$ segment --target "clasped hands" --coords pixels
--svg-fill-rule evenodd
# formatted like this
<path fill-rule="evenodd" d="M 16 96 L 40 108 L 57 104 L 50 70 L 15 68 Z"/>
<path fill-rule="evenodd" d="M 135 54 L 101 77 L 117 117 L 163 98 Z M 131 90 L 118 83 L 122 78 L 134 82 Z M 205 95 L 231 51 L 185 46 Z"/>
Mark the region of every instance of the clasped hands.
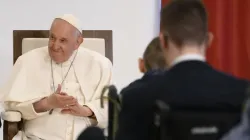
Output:
<path fill-rule="evenodd" d="M 78 103 L 77 99 L 72 96 L 70 96 L 63 92 L 61 92 L 61 85 L 58 85 L 58 87 L 55 93 L 51 94 L 49 97 L 45 98 L 46 102 L 48 108 L 53 109 L 58 108 L 62 108 L 61 113 L 66 114 L 71 114 L 71 115 L 84 117 L 91 116 L 93 112 L 92 113 L 91 109 L 86 106 L 83 106 Z"/>

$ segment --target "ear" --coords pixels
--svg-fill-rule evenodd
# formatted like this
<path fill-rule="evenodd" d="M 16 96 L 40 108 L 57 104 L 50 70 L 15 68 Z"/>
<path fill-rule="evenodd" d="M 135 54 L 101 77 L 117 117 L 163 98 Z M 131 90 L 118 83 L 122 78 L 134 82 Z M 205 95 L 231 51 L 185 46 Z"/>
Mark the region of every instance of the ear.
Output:
<path fill-rule="evenodd" d="M 166 41 L 163 33 L 161 31 L 159 35 L 160 44 L 162 48 L 162 49 L 166 49 L 167 47 Z"/>
<path fill-rule="evenodd" d="M 138 61 L 138 66 L 139 70 L 141 73 L 145 73 L 146 71 L 144 63 L 144 60 L 141 58 L 139 58 Z"/>
<path fill-rule="evenodd" d="M 214 37 L 212 33 L 210 32 L 209 31 L 208 36 L 207 47 L 210 47 L 212 43 Z"/>
<path fill-rule="evenodd" d="M 77 49 L 78 49 L 83 42 L 84 41 L 83 37 L 79 36 L 77 40 L 76 50 Z"/>

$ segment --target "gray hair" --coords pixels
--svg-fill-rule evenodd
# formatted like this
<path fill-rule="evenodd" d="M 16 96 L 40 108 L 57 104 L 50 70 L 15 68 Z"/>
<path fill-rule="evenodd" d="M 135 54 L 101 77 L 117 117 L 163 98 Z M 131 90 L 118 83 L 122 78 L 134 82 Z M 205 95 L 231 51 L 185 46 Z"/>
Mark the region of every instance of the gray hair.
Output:
<path fill-rule="evenodd" d="M 77 38 L 78 37 L 82 36 L 81 32 L 79 30 L 75 29 L 74 34 Z"/>

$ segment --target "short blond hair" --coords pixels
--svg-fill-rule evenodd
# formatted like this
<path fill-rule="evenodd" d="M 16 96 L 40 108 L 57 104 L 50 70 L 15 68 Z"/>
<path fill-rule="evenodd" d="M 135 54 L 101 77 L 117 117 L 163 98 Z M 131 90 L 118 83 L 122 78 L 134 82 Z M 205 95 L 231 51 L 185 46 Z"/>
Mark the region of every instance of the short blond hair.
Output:
<path fill-rule="evenodd" d="M 159 37 L 157 37 L 153 39 L 148 45 L 145 51 L 144 52 L 143 56 L 145 68 L 148 70 L 161 69 L 166 69 L 166 63 L 163 51 L 161 47 Z"/>

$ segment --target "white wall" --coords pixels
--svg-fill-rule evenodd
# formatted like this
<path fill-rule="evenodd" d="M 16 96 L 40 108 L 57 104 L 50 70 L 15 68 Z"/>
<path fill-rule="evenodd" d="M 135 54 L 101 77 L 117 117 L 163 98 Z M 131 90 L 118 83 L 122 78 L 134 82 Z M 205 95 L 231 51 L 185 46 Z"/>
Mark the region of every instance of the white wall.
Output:
<path fill-rule="evenodd" d="M 114 80 L 119 89 L 125 86 L 133 80 L 141 76 L 137 67 L 137 60 L 142 54 L 146 46 L 152 38 L 158 34 L 159 27 L 158 14 L 159 14 L 160 0 L 70 0 L 13 0 L 0 0 L 0 62 L 1 66 L 0 73 L 0 85 L 2 85 L 9 76 L 13 61 L 13 44 L 12 31 L 15 30 L 33 30 L 31 29 L 45 30 L 49 29 L 51 23 L 54 17 L 66 13 L 75 14 L 82 22 L 83 29 L 90 30 L 113 30 L 113 45 L 114 67 Z M 2 140 L 2 131 L 1 129 L 0 138 Z M 89 11 L 93 11 L 93 13 L 87 12 Z"/>

